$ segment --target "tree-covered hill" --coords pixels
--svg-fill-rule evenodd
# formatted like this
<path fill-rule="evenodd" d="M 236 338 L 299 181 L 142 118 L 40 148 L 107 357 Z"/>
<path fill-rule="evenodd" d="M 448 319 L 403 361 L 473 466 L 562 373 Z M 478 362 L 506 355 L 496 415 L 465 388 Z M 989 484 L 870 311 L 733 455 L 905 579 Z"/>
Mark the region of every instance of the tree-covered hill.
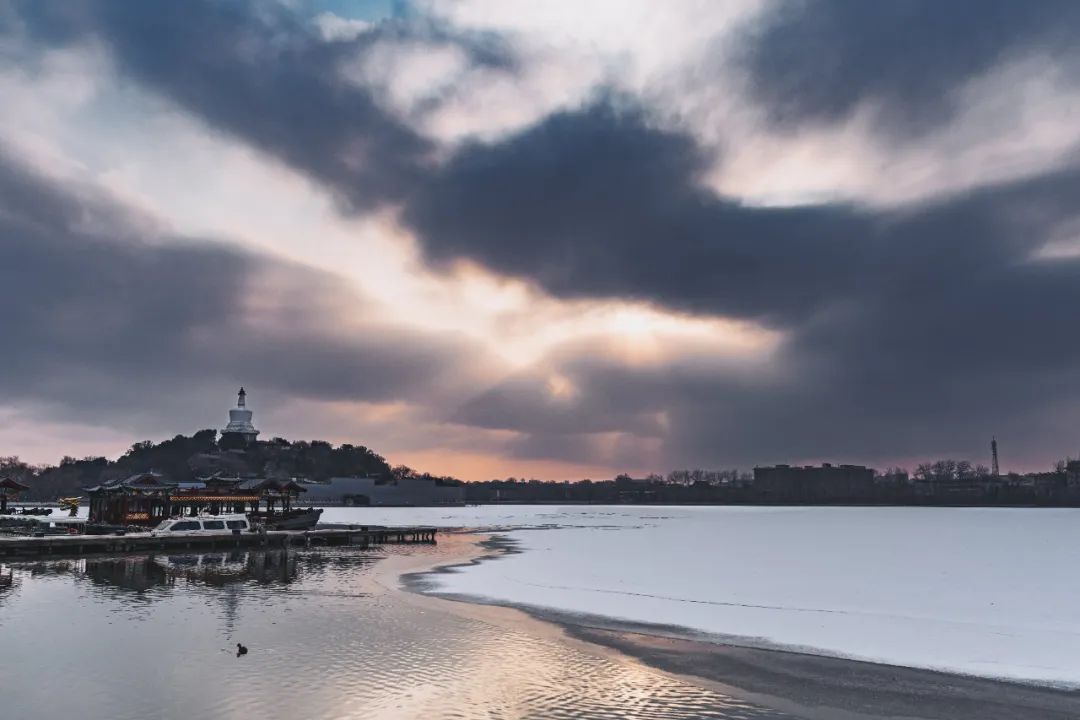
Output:
<path fill-rule="evenodd" d="M 0 457 L 0 477 L 10 476 L 30 486 L 31 490 L 24 494 L 23 500 L 40 501 L 83 494 L 83 488 L 111 479 L 141 472 L 156 471 L 175 481 L 187 481 L 218 472 L 228 475 L 271 477 L 301 477 L 316 480 L 337 476 L 369 475 L 389 477 L 392 471 L 385 459 L 367 447 L 348 444 L 336 446 L 324 441 L 289 441 L 282 438 L 253 443 L 243 450 L 227 450 L 219 446 L 216 430 L 205 429 L 188 436 L 182 435 L 157 443 L 147 441 L 136 443 L 122 456 L 111 461 L 103 457 L 65 458 L 57 466 L 31 466 L 14 457 Z"/>

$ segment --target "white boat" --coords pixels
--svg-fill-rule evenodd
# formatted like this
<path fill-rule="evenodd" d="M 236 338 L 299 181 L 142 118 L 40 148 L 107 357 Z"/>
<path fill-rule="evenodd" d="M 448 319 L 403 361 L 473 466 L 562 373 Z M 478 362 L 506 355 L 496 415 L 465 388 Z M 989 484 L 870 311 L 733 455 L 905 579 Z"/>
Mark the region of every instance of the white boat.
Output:
<path fill-rule="evenodd" d="M 220 515 L 204 515 L 170 518 L 162 522 L 151 531 L 152 535 L 188 536 L 246 532 L 252 529 L 251 523 L 245 514 L 222 514 Z"/>

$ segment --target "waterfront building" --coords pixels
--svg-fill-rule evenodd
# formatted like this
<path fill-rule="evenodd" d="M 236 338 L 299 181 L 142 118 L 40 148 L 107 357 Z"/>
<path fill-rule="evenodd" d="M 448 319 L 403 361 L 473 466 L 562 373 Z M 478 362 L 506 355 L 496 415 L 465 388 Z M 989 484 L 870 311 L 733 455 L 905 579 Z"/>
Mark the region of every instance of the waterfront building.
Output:
<path fill-rule="evenodd" d="M 922 502 L 929 502 L 955 505 L 960 504 L 974 504 L 984 497 L 996 486 L 1003 484 L 1004 480 L 1000 478 L 995 480 L 993 476 L 983 477 L 972 475 L 964 477 L 916 477 L 913 482 L 914 495 Z"/>
<path fill-rule="evenodd" d="M 1036 500 L 1040 504 L 1052 502 L 1054 498 L 1064 496 L 1067 486 L 1067 475 L 1063 472 L 1052 471 L 1048 472 L 1029 473 Z"/>
<path fill-rule="evenodd" d="M 13 500 L 17 498 L 20 493 L 30 489 L 29 487 L 9 477 L 0 479 L 0 513 L 7 513 L 9 499 Z"/>
<path fill-rule="evenodd" d="M 229 424 L 222 430 L 220 443 L 221 447 L 229 449 L 242 449 L 255 441 L 259 433 L 252 423 L 253 412 L 246 407 L 246 391 L 242 386 L 238 393 L 236 408 L 229 409 Z"/>
<path fill-rule="evenodd" d="M 306 501 L 317 504 L 397 506 L 462 505 L 465 498 L 465 489 L 463 485 L 448 484 L 435 478 L 419 477 L 415 478 L 347 477 L 333 477 L 325 482 L 307 481 L 300 484 L 307 490 Z"/>
<path fill-rule="evenodd" d="M 872 499 L 875 491 L 874 474 L 873 470 L 864 466 L 850 465 L 835 466 L 825 462 L 821 467 L 780 465 L 754 468 L 754 489 L 756 494 L 771 502 L 800 503 L 860 502 Z"/>
<path fill-rule="evenodd" d="M 170 495 L 176 487 L 176 483 L 169 483 L 160 473 L 148 472 L 111 480 L 83 490 L 89 495 L 89 523 L 117 525 L 155 525 L 171 515 Z"/>
<path fill-rule="evenodd" d="M 644 503 L 655 502 L 659 496 L 655 486 L 663 483 L 663 478 L 654 474 L 643 478 L 634 478 L 624 473 L 615 477 L 613 481 L 615 485 L 619 503 Z"/>
<path fill-rule="evenodd" d="M 1066 462 L 1065 471 L 1066 483 L 1069 490 L 1073 492 L 1080 492 L 1080 460 L 1070 460 Z"/>
<path fill-rule="evenodd" d="M 263 521 L 288 516 L 293 510 L 294 501 L 307 489 L 292 480 L 211 476 L 192 482 L 171 482 L 158 473 L 149 472 L 113 480 L 85 490 L 90 497 L 88 522 L 94 524 L 155 526 L 167 518 L 179 515 L 246 513 Z"/>

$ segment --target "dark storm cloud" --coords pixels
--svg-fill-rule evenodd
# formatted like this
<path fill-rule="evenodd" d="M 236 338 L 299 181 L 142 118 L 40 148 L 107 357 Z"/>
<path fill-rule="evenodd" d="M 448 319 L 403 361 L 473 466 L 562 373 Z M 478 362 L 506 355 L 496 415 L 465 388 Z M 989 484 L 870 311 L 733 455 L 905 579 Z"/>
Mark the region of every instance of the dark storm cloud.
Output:
<path fill-rule="evenodd" d="M 499 272 L 529 279 L 559 297 L 629 297 L 689 311 L 750 318 L 786 328 L 861 299 L 866 282 L 888 268 L 941 252 L 922 234 L 896 245 L 895 219 L 844 206 L 753 208 L 717 196 L 699 182 L 710 161 L 689 137 L 653 128 L 631 102 L 611 96 L 578 111 L 559 114 L 501 143 L 465 145 L 443 166 L 427 166 L 428 143 L 377 108 L 366 90 L 343 80 L 336 70 L 343 57 L 360 51 L 370 39 L 326 44 L 314 37 L 312 27 L 280 6 L 201 0 L 175 5 L 83 1 L 70 3 L 21 3 L 24 22 L 46 39 L 94 36 L 104 41 L 126 72 L 214 124 L 266 149 L 319 179 L 360 208 L 384 201 L 403 202 L 403 220 L 416 230 L 427 260 L 439 265 L 458 259 L 475 260 Z M 1001 47 L 1046 37 L 1063 11 L 1059 3 L 1037 2 L 1025 13 L 996 2 L 941 11 L 937 2 L 798 4 L 779 12 L 767 33 L 802 27 L 805 13 L 834 34 L 847 29 L 870 38 L 915 27 L 938 52 L 966 14 L 975 18 L 965 43 L 933 74 L 920 53 L 902 61 L 896 43 L 870 42 L 885 60 L 840 63 L 868 76 L 857 88 L 877 83 L 891 93 L 894 61 L 906 69 L 902 77 L 956 79 L 997 59 Z M 994 222 L 992 215 L 967 214 L 946 230 L 950 252 L 967 252 L 973 264 L 992 262 L 999 248 L 978 246 L 983 223 Z M 474 49 L 475 62 L 498 64 L 511 55 L 495 39 L 463 44 Z M 376 37 L 415 32 L 415 27 L 389 24 Z"/>
<path fill-rule="evenodd" d="M 858 212 L 845 206 L 757 210 L 718 198 L 698 184 L 707 162 L 690 138 L 652 128 L 632 103 L 610 96 L 580 111 L 557 115 L 503 143 L 467 145 L 445 165 L 425 167 L 429 144 L 376 107 L 367 91 L 343 80 L 337 70 L 341 60 L 370 40 L 330 44 L 315 39 L 310 28 L 282 9 L 202 0 L 163 7 L 145 3 L 31 3 L 24 6 L 24 21 L 43 38 L 58 41 L 89 35 L 103 40 L 124 71 L 208 121 L 271 152 L 323 182 L 359 209 L 384 201 L 402 202 L 404 220 L 416 230 L 428 260 L 437 263 L 463 258 L 479 261 L 497 271 L 534 280 L 554 295 L 639 298 L 697 312 L 716 312 L 782 323 L 807 316 L 847 296 L 872 250 L 871 228 Z M 476 50 L 474 62 L 497 64 L 506 53 Z M 468 47 L 499 48 L 498 41 L 487 40 Z M 391 25 L 380 36 L 393 36 Z"/>
<path fill-rule="evenodd" d="M 500 144 L 468 146 L 411 198 L 402 217 L 416 229 L 427 256 L 439 264 L 469 258 L 505 274 L 530 279 L 557 296 L 637 299 L 686 311 L 748 318 L 788 329 L 877 296 L 899 281 L 946 282 L 960 269 L 977 273 L 1019 260 L 1067 213 L 1076 196 L 1072 175 L 1058 175 L 1000 190 L 993 189 L 923 207 L 878 212 L 847 206 L 749 207 L 718 196 L 698 182 L 705 163 L 689 138 L 649 127 L 639 112 L 617 109 L 607 102 L 555 116 Z"/>
<path fill-rule="evenodd" d="M 626 437 L 663 438 L 666 464 L 761 463 L 807 459 L 867 460 L 939 453 L 979 454 L 991 434 L 1011 438 L 1013 451 L 1052 456 L 1075 451 L 1077 405 L 1080 398 L 1080 334 L 1071 331 L 1080 303 L 1080 259 L 1037 259 L 1036 250 L 1080 219 L 1080 170 L 1069 170 L 898 211 L 877 213 L 866 222 L 874 250 L 849 282 L 843 298 L 812 318 L 787 314 L 786 336 L 773 358 L 758 368 L 697 366 L 672 345 L 672 359 L 655 366 L 633 368 L 589 349 L 564 351 L 541 373 L 501 384 L 462 407 L 462 420 L 489 428 L 516 429 L 530 436 L 520 451 L 531 456 L 539 446 L 577 460 L 581 448 L 565 440 L 566 433 L 623 433 Z M 554 371 L 571 381 L 576 393 L 555 398 L 546 388 L 545 376 Z M 820 269 L 810 246 L 800 258 L 811 288 Z M 768 267 L 747 281 L 769 286 Z M 626 467 L 634 468 L 634 443 L 626 444 Z"/>
<path fill-rule="evenodd" d="M 380 109 L 369 90 L 343 78 L 341 65 L 360 57 L 375 40 L 409 37 L 432 42 L 449 40 L 435 27 L 389 23 L 352 41 L 323 42 L 310 22 L 274 4 L 239 1 L 187 0 L 175 3 L 74 0 L 67 2 L 30 1 L 15 3 L 27 32 L 42 43 L 66 43 L 94 38 L 104 42 L 122 71 L 216 127 L 251 144 L 326 183 L 353 208 L 364 209 L 401 196 L 424 173 L 432 144 Z M 477 64 L 511 63 L 492 39 L 457 39 Z"/>
<path fill-rule="evenodd" d="M 5 29 L 17 34 L 16 24 L 39 44 L 50 46 L 93 40 L 102 42 L 122 72 L 215 127 L 278 158 L 323 183 L 355 212 L 402 200 L 437 170 L 432 159 L 437 147 L 377 104 L 373 89 L 345 76 L 343 69 L 363 59 L 378 43 L 451 46 L 461 51 L 472 65 L 513 74 L 520 68 L 510 44 L 496 34 L 455 31 L 407 12 L 351 39 L 328 42 L 320 37 L 312 21 L 278 5 L 244 0 L 186 0 L 180 3 L 96 0 L 9 0 L 10 16 L 19 20 Z M 441 102 L 438 93 L 420 104 L 419 114 Z"/>
<path fill-rule="evenodd" d="M 749 74 L 748 87 L 753 96 L 767 107 L 773 120 L 786 126 L 808 121 L 830 122 L 844 119 L 864 100 L 882 105 L 878 119 L 886 129 L 902 134 L 916 134 L 949 119 L 958 108 L 955 90 L 1009 58 L 1035 53 L 1076 65 L 1076 29 L 1080 24 L 1080 5 L 1072 0 L 890 0 L 882 3 L 859 0 L 786 0 L 766 6 L 765 14 L 749 32 L 738 58 Z"/>
<path fill-rule="evenodd" d="M 464 366 L 476 362 L 465 345 L 450 338 L 421 335 L 373 324 L 352 325 L 349 316 L 363 305 L 335 276 L 215 243 L 187 241 L 150 232 L 129 213 L 92 193 L 61 190 L 0 155 L 0 287 L 4 287 L 3 321 L 4 353 L 0 354 L 0 393 L 7 402 L 25 400 L 69 408 L 73 414 L 110 421 L 145 410 L 168 414 L 171 400 L 183 405 L 185 396 L 242 381 L 285 396 L 325 400 L 430 400 L 465 377 Z M 260 283 L 266 278 L 287 278 L 280 297 Z"/>
<path fill-rule="evenodd" d="M 401 203 L 403 221 L 415 230 L 426 258 L 437 266 L 464 259 L 534 282 L 556 296 L 632 299 L 686 311 L 751 319 L 783 330 L 786 339 L 761 375 L 672 364 L 644 371 L 571 353 L 551 363 L 576 386 L 574 395 L 553 396 L 541 370 L 499 384 L 462 406 L 452 419 L 468 425 L 521 431 L 518 451 L 579 459 L 592 447 L 580 436 L 662 437 L 670 464 L 793 460 L 802 457 L 864 458 L 973 448 L 993 431 L 1037 449 L 1065 445 L 1073 429 L 1052 421 L 1080 400 L 1080 335 L 1071 330 L 1080 301 L 1080 263 L 1070 259 L 1033 261 L 1032 253 L 1078 218 L 1080 179 L 1075 169 L 888 211 L 838 205 L 788 208 L 747 207 L 703 188 L 700 179 L 711 163 L 689 137 L 656 128 L 625 99 L 613 97 L 552 117 L 500 143 L 464 145 L 443 165 L 429 164 L 430 145 L 377 108 L 368 91 L 340 80 L 336 64 L 357 45 L 313 41 L 311 30 L 285 12 L 241 3 L 90 3 L 24 5 L 51 9 L 48 18 L 25 13 L 42 37 L 58 41 L 92 36 L 106 42 L 123 71 L 203 118 L 320 180 L 360 209 L 382 202 Z M 1068 2 L 853 2 L 795 3 L 769 15 L 746 58 L 756 94 L 781 122 L 838 121 L 865 99 L 881 104 L 890 129 L 913 135 L 951 116 L 954 90 L 1012 56 L 1040 52 L 1073 57 L 1065 42 L 1080 18 L 1080 4 Z M 147 311 L 205 343 L 237 330 L 237 318 L 214 319 L 214 311 L 239 300 L 234 290 L 258 263 L 248 256 L 176 246 L 151 257 L 97 234 L 73 243 L 75 221 L 87 212 L 60 204 L 66 246 L 79 245 L 56 271 L 72 288 L 29 289 L 39 325 L 21 328 L 30 345 L 50 348 L 10 375 L 12 391 L 44 382 L 34 367 L 75 356 L 87 326 L 81 308 L 117 322 L 95 331 L 110 339 L 88 366 L 132 369 L 172 358 L 172 346 L 142 348 L 136 343 L 148 321 L 134 299 L 150 293 Z M 258 357 L 216 349 L 189 372 L 218 372 L 241 359 L 268 363 L 274 377 L 324 397 L 341 385 L 361 394 L 383 373 L 335 375 L 353 351 L 315 332 L 315 349 L 295 364 L 277 334 L 254 336 Z M 48 239 L 4 247 L 40 276 L 46 272 Z M 139 271 L 154 279 L 164 266 L 185 268 L 201 295 L 190 298 L 168 277 L 140 284 Z M 29 271 L 10 278 L 21 288 Z M 118 258 L 103 267 L 97 255 Z"/>
<path fill-rule="evenodd" d="M 520 434 L 506 443 L 505 452 L 524 459 L 556 459 L 567 462 L 595 464 L 620 463 L 629 468 L 648 467 L 648 449 L 642 441 L 658 441 L 666 436 L 667 430 L 660 415 L 670 405 L 672 389 L 678 386 L 671 368 L 629 367 L 601 340 L 564 345 L 542 363 L 503 380 L 459 407 L 451 419 L 459 423 L 489 429 L 511 429 Z M 553 372 L 569 385 L 556 394 L 548 383 Z"/>
<path fill-rule="evenodd" d="M 404 220 L 416 229 L 428 257 L 437 263 L 470 258 L 503 273 L 531 279 L 553 294 L 568 297 L 620 297 L 647 300 L 682 309 L 782 321 L 805 316 L 849 293 L 873 251 L 873 228 L 866 217 L 851 208 L 826 206 L 777 209 L 755 209 L 719 198 L 698 183 L 706 162 L 690 138 L 648 127 L 640 112 L 603 101 L 580 111 L 556 115 L 501 144 L 468 146 L 413 196 L 405 208 Z"/>
<path fill-rule="evenodd" d="M 545 376 L 532 371 L 506 379 L 458 408 L 454 420 L 470 425 L 492 429 L 512 429 L 536 435 L 571 435 L 616 432 L 628 432 L 646 437 L 657 437 L 663 432 L 654 414 L 664 398 L 648 391 L 648 383 L 639 382 L 640 374 L 617 363 L 608 362 L 595 367 L 584 358 L 569 358 L 558 366 L 559 373 L 575 385 L 573 394 L 565 396 L 554 393 Z M 636 393 L 622 392 L 626 387 L 635 387 Z"/>

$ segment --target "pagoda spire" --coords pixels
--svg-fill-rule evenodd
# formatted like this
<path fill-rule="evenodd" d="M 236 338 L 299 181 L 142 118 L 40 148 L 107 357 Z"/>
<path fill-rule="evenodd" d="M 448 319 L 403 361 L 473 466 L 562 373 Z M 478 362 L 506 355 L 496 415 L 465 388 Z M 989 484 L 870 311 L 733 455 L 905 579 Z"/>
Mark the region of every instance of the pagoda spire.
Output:
<path fill-rule="evenodd" d="M 242 386 L 238 393 L 236 407 L 229 410 L 229 422 L 222 432 L 221 440 L 224 444 L 223 447 L 234 448 L 242 448 L 255 441 L 259 433 L 252 423 L 253 412 L 246 407 L 246 391 Z"/>

